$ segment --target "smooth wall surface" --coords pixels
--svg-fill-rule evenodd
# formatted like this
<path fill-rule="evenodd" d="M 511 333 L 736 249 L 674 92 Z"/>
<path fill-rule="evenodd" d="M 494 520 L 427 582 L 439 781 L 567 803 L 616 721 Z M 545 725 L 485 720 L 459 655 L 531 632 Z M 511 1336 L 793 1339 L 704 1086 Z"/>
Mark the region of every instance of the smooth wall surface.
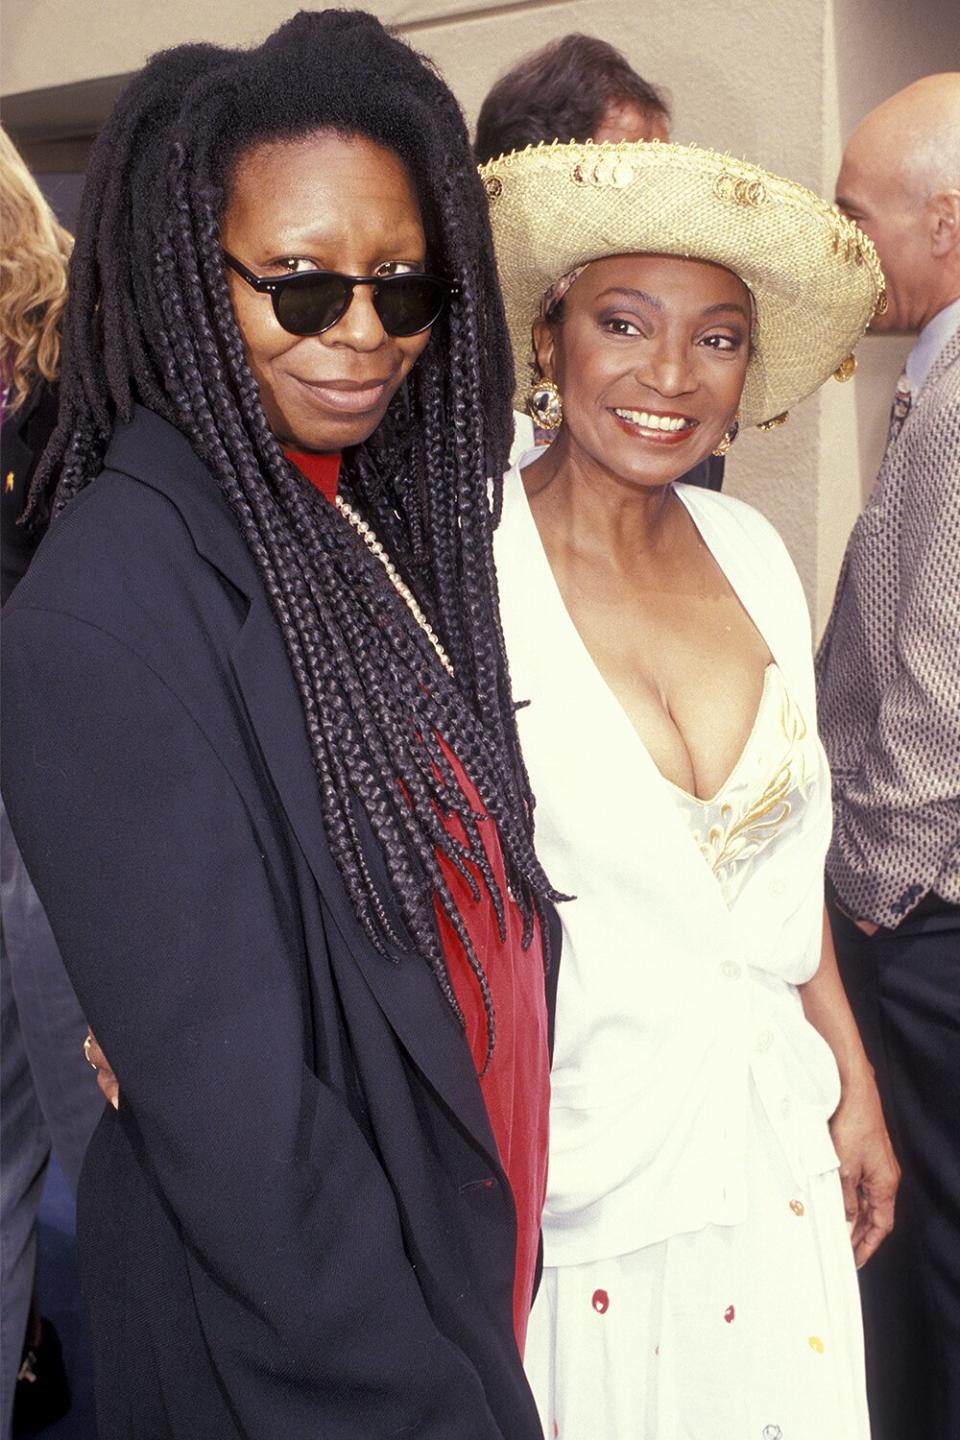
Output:
<path fill-rule="evenodd" d="M 845 140 L 863 113 L 923 73 L 960 68 L 960 18 L 953 0 L 791 0 L 567 0 L 382 0 L 367 6 L 436 60 L 472 121 L 491 82 L 525 52 L 574 29 L 594 33 L 618 46 L 642 74 L 669 92 L 676 138 L 743 156 L 830 195 Z M 5 0 L 1 86 L 11 119 L 64 153 L 66 170 L 74 137 L 93 126 L 121 77 L 158 49 L 192 39 L 233 45 L 257 42 L 298 6 L 274 0 L 99 0 Z M 775 432 L 744 434 L 728 457 L 728 489 L 763 509 L 781 530 L 801 571 L 818 631 L 826 619 L 848 531 L 874 479 L 885 436 L 889 400 L 910 342 L 878 336 L 863 343 L 859 376 L 844 387 L 831 382 Z"/>

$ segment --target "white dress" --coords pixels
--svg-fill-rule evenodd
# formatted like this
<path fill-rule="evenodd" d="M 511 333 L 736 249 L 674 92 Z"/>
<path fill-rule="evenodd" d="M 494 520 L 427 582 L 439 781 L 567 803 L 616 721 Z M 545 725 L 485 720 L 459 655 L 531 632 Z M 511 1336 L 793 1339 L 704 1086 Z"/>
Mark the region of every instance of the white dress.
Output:
<path fill-rule="evenodd" d="M 859 1298 L 837 1171 L 826 1123 L 840 1093 L 832 1055 L 803 1015 L 794 984 L 816 971 L 821 897 L 817 875 L 829 830 L 829 778 L 812 719 L 808 632 L 791 645 L 770 604 L 803 605 L 794 573 L 766 522 L 727 497 L 683 496 L 702 534 L 765 634 L 773 654 L 752 733 L 722 791 L 704 803 L 671 785 L 658 773 L 576 634 L 552 578 L 515 469 L 508 477 L 497 554 L 505 635 L 516 697 L 531 702 L 517 717 L 537 804 L 538 845 L 553 883 L 580 897 L 560 910 L 565 932 L 559 986 L 543 1279 L 528 1332 L 526 1365 L 548 1440 L 868 1440 Z M 767 554 L 754 579 L 734 573 L 746 543 Z"/>

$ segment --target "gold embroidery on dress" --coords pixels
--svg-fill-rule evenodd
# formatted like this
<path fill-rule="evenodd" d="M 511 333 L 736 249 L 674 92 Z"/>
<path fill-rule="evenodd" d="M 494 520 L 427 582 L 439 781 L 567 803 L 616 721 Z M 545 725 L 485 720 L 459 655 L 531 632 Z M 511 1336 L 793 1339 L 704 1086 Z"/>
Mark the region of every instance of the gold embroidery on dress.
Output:
<path fill-rule="evenodd" d="M 753 858 L 773 840 L 789 817 L 796 799 L 805 799 L 809 785 L 804 746 L 809 731 L 802 713 L 785 691 L 780 704 L 779 729 L 784 745 L 773 774 L 758 796 L 751 786 L 741 804 L 723 800 L 716 807 L 716 817 L 706 830 L 694 829 L 693 836 L 729 901 L 738 872 L 747 861 Z"/>

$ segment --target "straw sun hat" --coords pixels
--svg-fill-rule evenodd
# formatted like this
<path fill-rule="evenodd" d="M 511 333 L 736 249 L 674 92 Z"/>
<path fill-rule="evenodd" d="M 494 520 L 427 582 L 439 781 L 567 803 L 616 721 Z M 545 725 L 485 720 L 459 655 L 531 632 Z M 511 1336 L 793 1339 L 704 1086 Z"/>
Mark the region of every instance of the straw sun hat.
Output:
<path fill-rule="evenodd" d="M 592 260 L 629 253 L 665 254 L 712 261 L 736 273 L 752 293 L 756 311 L 753 345 L 740 407 L 741 425 L 770 425 L 833 374 L 845 380 L 853 373 L 852 351 L 874 314 L 886 306 L 882 271 L 871 241 L 836 209 L 805 188 L 742 161 L 701 148 L 656 142 L 543 144 L 501 156 L 480 168 L 487 194 L 517 374 L 517 406 L 524 409 L 533 356 L 531 331 L 545 292 L 559 277 Z"/>

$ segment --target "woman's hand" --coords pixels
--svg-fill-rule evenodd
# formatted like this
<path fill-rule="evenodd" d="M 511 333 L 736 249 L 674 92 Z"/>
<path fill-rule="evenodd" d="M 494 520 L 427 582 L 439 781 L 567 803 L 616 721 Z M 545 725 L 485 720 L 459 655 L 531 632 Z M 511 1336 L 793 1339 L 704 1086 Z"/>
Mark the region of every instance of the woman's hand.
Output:
<path fill-rule="evenodd" d="M 895 1199 L 900 1179 L 900 1168 L 894 1154 L 884 1120 L 879 1095 L 871 1072 L 866 1069 L 854 1084 L 843 1086 L 840 1104 L 830 1123 L 831 1134 L 840 1162 L 840 1176 L 847 1219 L 853 1223 L 851 1238 L 856 1265 L 859 1269 L 874 1254 L 893 1227 Z"/>
<path fill-rule="evenodd" d="M 837 1062 L 841 1083 L 841 1101 L 830 1122 L 831 1136 L 840 1161 L 840 1175 L 847 1218 L 852 1224 L 851 1240 L 858 1268 L 868 1261 L 893 1227 L 894 1203 L 901 1172 L 892 1149 L 873 1072 L 840 979 L 828 914 L 824 909 L 820 968 L 814 977 L 799 988 L 806 1017 L 829 1044 Z"/>
<path fill-rule="evenodd" d="M 83 1047 L 85 1057 L 96 1073 L 97 1084 L 108 1103 L 115 1109 L 119 1109 L 119 1084 L 110 1064 L 91 1031 L 88 1031 Z"/>

